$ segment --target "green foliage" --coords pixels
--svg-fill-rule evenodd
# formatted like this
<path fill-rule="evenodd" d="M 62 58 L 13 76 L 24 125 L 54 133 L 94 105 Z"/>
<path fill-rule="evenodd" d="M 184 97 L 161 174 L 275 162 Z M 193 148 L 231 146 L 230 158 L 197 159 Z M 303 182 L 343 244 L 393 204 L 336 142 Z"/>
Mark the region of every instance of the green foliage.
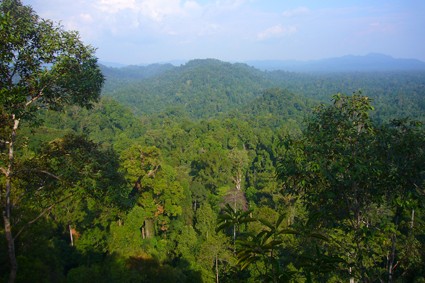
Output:
<path fill-rule="evenodd" d="M 147 216 L 145 211 L 142 207 L 138 206 L 134 206 L 122 219 L 111 224 L 109 237 L 108 238 L 108 250 L 112 253 L 116 253 L 124 257 L 137 256 L 145 253 L 144 252 L 142 238 L 141 228 Z"/>
<path fill-rule="evenodd" d="M 13 282 L 22 275 L 17 276 L 18 263 L 15 248 L 16 236 L 20 234 L 22 230 L 40 218 L 55 205 L 56 201 L 48 207 L 43 202 L 40 214 L 32 220 L 23 225 L 18 221 L 26 216 L 20 215 L 28 206 L 33 208 L 34 204 L 29 201 L 34 195 L 32 190 L 27 194 L 24 187 L 20 187 L 17 183 L 24 182 L 17 167 L 18 161 L 14 152 L 20 147 L 15 144 L 20 128 L 20 122 L 26 120 L 34 126 L 38 124 L 37 115 L 40 109 L 57 110 L 61 109 L 66 105 L 77 105 L 89 108 L 99 97 L 104 80 L 94 55 L 94 48 L 84 45 L 81 41 L 77 32 L 67 31 L 48 20 L 41 19 L 30 7 L 24 5 L 18 0 L 7 0 L 0 3 L 0 100 L 1 150 L 7 149 L 7 154 L 1 154 L 0 167 L 2 174 L 0 196 L 3 215 L 4 235 L 7 241 L 7 248 L 10 267 L 9 282 Z M 43 191 L 44 183 L 38 185 L 38 191 Z M 80 185 L 95 185 L 92 181 Z M 51 172 L 44 175 L 55 176 Z M 15 229 L 19 232 L 14 237 Z"/>
<path fill-rule="evenodd" d="M 177 180 L 176 172 L 172 167 L 162 163 L 160 152 L 156 147 L 149 147 L 145 148 L 138 146 L 134 146 L 123 153 L 123 166 L 126 170 L 126 175 L 128 176 L 130 183 L 135 183 L 132 194 L 137 198 L 137 203 L 151 213 L 150 217 L 158 218 L 158 222 L 161 222 L 161 230 L 165 232 L 168 228 L 168 218 L 181 215 L 182 209 L 179 204 L 183 201 L 184 195 L 184 190 L 182 186 Z"/>
<path fill-rule="evenodd" d="M 316 228 L 325 229 L 333 238 L 333 244 L 326 248 L 329 254 L 323 253 L 320 249 L 315 253 L 326 261 L 331 260 L 335 257 L 342 259 L 341 266 L 350 271 L 351 276 L 368 281 L 386 278 L 390 281 L 394 280 L 393 268 L 397 260 L 409 262 L 416 258 L 403 258 L 403 249 L 398 246 L 399 238 L 405 239 L 413 233 L 412 227 L 407 226 L 408 216 L 402 220 L 404 213 L 416 209 L 414 203 L 418 200 L 417 189 L 423 185 L 423 169 L 419 164 L 423 163 L 423 128 L 417 123 L 396 122 L 379 127 L 375 126 L 369 118 L 369 111 L 373 109 L 367 97 L 357 95 L 349 96 L 336 95 L 332 106 L 320 106 L 309 121 L 303 137 L 299 141 L 289 137 L 283 142 L 284 154 L 279 162 L 278 175 L 285 185 L 285 193 L 299 196 Z M 404 206 L 404 199 L 411 207 Z M 402 277 L 402 272 L 396 275 Z"/>
<path fill-rule="evenodd" d="M 22 162 L 18 168 L 17 173 L 20 186 L 25 187 L 27 192 L 26 198 L 32 199 L 48 197 L 60 199 L 60 196 L 75 195 L 76 197 L 89 196 L 108 205 L 120 200 L 120 196 L 124 181 L 123 177 L 118 171 L 118 156 L 111 150 L 103 149 L 97 144 L 88 140 L 83 136 L 68 135 L 62 138 L 54 140 L 44 145 L 38 154 L 31 158 Z M 39 192 L 40 184 L 46 188 L 44 192 Z M 41 199 L 36 202 L 39 204 L 45 202 Z"/>
<path fill-rule="evenodd" d="M 98 98 L 103 82 L 103 75 L 98 67 L 93 48 L 86 46 L 80 41 L 78 33 L 65 31 L 59 26 L 50 21 L 39 18 L 30 7 L 24 6 L 17 0 L 2 1 L 0 18 L 1 26 L 0 48 L 1 60 L 0 71 L 1 75 L 0 84 L 0 100 L 6 112 L 15 114 L 16 118 L 27 117 L 40 108 L 59 109 L 65 104 L 74 104 L 89 106 L 93 100 Z"/>
<path fill-rule="evenodd" d="M 129 84 L 124 80 L 119 83 L 119 92 L 116 91 L 117 88 L 112 89 L 107 81 L 104 94 L 113 97 L 119 101 L 131 106 L 137 113 L 151 113 L 162 112 L 172 105 L 177 106 L 182 109 L 194 118 L 203 118 L 217 116 L 217 114 L 227 112 L 235 106 L 241 106 L 256 95 L 262 88 L 265 81 L 261 72 L 242 64 L 233 64 L 208 59 L 206 60 L 193 60 L 181 67 L 175 68 L 148 79 Z"/>
<path fill-rule="evenodd" d="M 137 113 L 146 113 L 150 115 L 172 109 L 188 113 L 191 118 L 206 118 L 215 117 L 236 110 L 250 118 L 254 117 L 251 122 L 260 124 L 268 127 L 282 122 L 275 117 L 290 118 L 298 122 L 311 107 L 314 101 L 328 102 L 330 93 L 352 93 L 360 90 L 369 97 L 373 98 L 378 110 L 372 115 L 377 119 L 384 121 L 399 117 L 410 117 L 423 121 L 424 103 L 424 95 L 422 84 L 425 72 L 332 73 L 315 73 L 311 74 L 287 72 L 283 71 L 263 72 L 243 64 L 231 64 L 209 59 L 207 60 L 193 60 L 179 67 L 161 66 L 156 67 L 164 69 L 149 77 L 145 74 L 151 67 L 155 70 L 156 66 L 139 67 L 141 75 L 137 75 L 137 67 L 117 69 L 105 68 L 104 70 L 108 77 L 104 91 L 104 95 L 113 97 L 132 108 Z M 276 91 L 277 87 L 288 91 Z M 293 98 L 291 93 L 298 94 Z M 294 122 L 292 126 L 299 126 Z M 114 76 L 109 75 L 114 72 Z"/>
<path fill-rule="evenodd" d="M 388 121 L 395 118 L 406 117 L 423 121 L 423 113 L 425 109 L 424 98 L 424 92 L 421 86 L 425 76 L 425 72 L 370 72 L 312 73 L 308 74 L 304 73 L 294 73 L 282 71 L 275 71 L 269 73 L 271 80 L 276 82 L 275 86 L 287 89 L 293 93 L 302 94 L 303 96 L 327 103 L 329 100 L 329 94 L 338 93 L 354 93 L 361 90 L 364 95 L 372 98 L 377 109 L 372 115 L 378 121 Z"/>
<path fill-rule="evenodd" d="M 374 195 L 372 191 L 373 182 L 368 167 L 373 164 L 376 159 L 368 152 L 374 135 L 370 120 L 367 113 L 371 108 L 367 97 L 355 96 L 347 98 L 337 94 L 334 101 L 334 106 L 320 106 L 316 111 L 316 115 L 310 121 L 306 130 L 305 138 L 299 146 L 289 139 L 284 143 L 287 153 L 283 158 L 289 157 L 288 163 L 284 158 L 280 163 L 279 174 L 280 178 L 286 180 L 290 190 L 294 190 L 302 196 L 314 213 L 320 212 L 326 215 L 325 219 L 332 220 L 326 216 L 344 218 L 351 215 L 356 218 L 361 213 L 360 209 L 367 206 L 368 202 L 372 201 Z M 353 201 L 353 206 L 346 206 L 345 202 L 339 201 L 346 199 Z M 335 210 L 340 213 L 335 215 Z M 305 171 L 301 175 L 299 171 Z"/>
<path fill-rule="evenodd" d="M 299 74 L 283 72 L 262 72 L 243 64 L 232 64 L 214 60 L 193 60 L 179 67 L 169 65 L 135 66 L 118 69 L 100 67 L 106 78 L 102 99 L 97 101 L 103 81 L 91 47 L 82 45 L 76 32 L 66 32 L 51 22 L 40 18 L 18 1 L 1 2 L 0 35 L 1 45 L 0 142 L 2 173 L 13 163 L 13 174 L 2 174 L 2 194 L 8 179 L 13 191 L 10 208 L 19 266 L 17 281 L 64 282 L 245 282 L 338 282 L 354 279 L 366 282 L 383 281 L 421 281 L 425 272 L 423 195 L 425 134 L 422 123 L 404 119 L 382 122 L 406 113 L 423 121 L 423 73 L 335 74 Z M 7 280 L 7 240 L 1 240 L 0 267 L 1 280 Z M 327 102 L 329 93 L 352 92 L 359 89 L 369 97 L 356 93 L 351 96 L 335 95 L 332 104 L 323 104 L 310 111 L 317 101 Z M 9 158 L 11 140 L 14 147 L 14 158 Z M 378 110 L 372 113 L 372 100 Z M 6 229 L 2 228 L 0 234 L 8 235 Z"/>
<path fill-rule="evenodd" d="M 217 219 L 215 211 L 214 211 L 209 203 L 204 203 L 200 208 L 196 210 L 196 222 L 195 227 L 198 232 L 203 239 L 207 240 L 212 235 L 214 235 L 214 233 L 216 226 Z"/>
<path fill-rule="evenodd" d="M 246 224 L 250 222 L 255 221 L 250 215 L 253 211 L 245 211 L 230 207 L 230 204 L 226 204 L 222 211 L 222 214 L 219 215 L 218 220 L 216 231 L 227 230 L 231 230 L 233 244 L 235 247 L 237 236 L 242 232 L 241 230 Z"/>

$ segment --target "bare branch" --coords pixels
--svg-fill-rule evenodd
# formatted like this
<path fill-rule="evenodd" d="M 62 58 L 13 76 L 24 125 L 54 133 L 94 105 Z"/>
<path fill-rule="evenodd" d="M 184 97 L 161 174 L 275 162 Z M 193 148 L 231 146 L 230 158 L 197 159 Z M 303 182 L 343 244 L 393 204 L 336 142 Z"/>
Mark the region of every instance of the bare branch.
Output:
<path fill-rule="evenodd" d="M 45 88 L 44 86 L 38 93 L 37 95 L 33 97 L 28 101 L 27 102 L 25 105 L 25 107 L 27 107 L 31 105 L 31 104 L 39 99 L 43 96 L 43 92 Z"/>
<path fill-rule="evenodd" d="M 60 181 L 63 180 L 60 177 L 54 174 L 49 172 L 49 171 L 44 170 L 28 169 L 24 169 L 26 170 L 20 170 L 19 172 L 37 173 L 41 173 L 53 178 Z"/>
<path fill-rule="evenodd" d="M 55 179 L 60 181 L 61 179 L 60 177 L 49 172 L 44 170 L 38 170 L 38 172 L 45 174 Z"/>

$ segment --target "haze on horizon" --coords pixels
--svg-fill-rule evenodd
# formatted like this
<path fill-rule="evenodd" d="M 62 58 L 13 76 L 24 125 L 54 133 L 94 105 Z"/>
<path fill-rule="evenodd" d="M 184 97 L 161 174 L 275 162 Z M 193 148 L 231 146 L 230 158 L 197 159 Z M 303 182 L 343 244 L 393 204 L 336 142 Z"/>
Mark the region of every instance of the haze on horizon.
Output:
<path fill-rule="evenodd" d="M 101 61 L 128 64 L 143 64 L 200 58 L 214 58 L 226 61 L 269 60 L 311 60 L 348 55 L 365 55 L 369 53 L 380 53 L 399 58 L 412 58 L 425 61 L 425 18 L 422 14 L 425 10 L 425 0 L 410 0 L 342 1 L 332 0 L 326 1 L 228 0 L 23 0 L 23 4 L 32 6 L 39 16 L 59 22 L 67 29 L 79 31 L 84 42 L 97 48 L 97 55 Z"/>

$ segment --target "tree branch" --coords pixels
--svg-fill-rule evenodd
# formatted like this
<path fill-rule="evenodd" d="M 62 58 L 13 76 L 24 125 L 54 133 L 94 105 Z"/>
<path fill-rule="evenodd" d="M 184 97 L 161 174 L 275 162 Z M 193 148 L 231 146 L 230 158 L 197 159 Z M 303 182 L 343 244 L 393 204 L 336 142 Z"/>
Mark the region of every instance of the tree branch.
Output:
<path fill-rule="evenodd" d="M 25 107 L 27 107 L 31 105 L 31 104 L 43 96 L 43 91 L 45 88 L 44 86 L 38 93 L 37 95 L 33 97 L 28 101 L 27 102 L 25 105 Z"/>
<path fill-rule="evenodd" d="M 47 175 L 55 179 L 60 181 L 61 179 L 60 177 L 49 172 L 44 170 L 37 170 L 36 172 L 38 171 L 39 172 Z"/>
<path fill-rule="evenodd" d="M 13 239 L 14 240 L 16 240 L 21 233 L 32 224 L 34 223 L 44 215 L 51 210 L 58 204 L 72 197 L 75 194 L 72 194 L 68 196 L 63 198 L 56 202 L 51 205 L 43 210 L 39 215 L 25 224 L 16 234 Z"/>

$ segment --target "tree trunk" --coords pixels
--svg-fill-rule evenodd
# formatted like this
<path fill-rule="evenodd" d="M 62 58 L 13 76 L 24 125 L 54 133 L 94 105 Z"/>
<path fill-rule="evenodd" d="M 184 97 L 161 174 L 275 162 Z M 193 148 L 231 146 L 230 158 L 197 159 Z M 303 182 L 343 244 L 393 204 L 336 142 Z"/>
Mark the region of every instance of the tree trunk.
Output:
<path fill-rule="evenodd" d="M 350 276 L 349 283 L 355 283 L 354 277 L 352 275 L 352 267 L 349 267 L 349 274 Z"/>
<path fill-rule="evenodd" d="M 16 258 L 14 238 L 12 233 L 11 218 L 11 212 L 12 206 L 11 201 L 12 183 L 12 179 L 14 160 L 14 144 L 16 137 L 17 130 L 19 126 L 19 119 L 15 119 L 15 115 L 12 115 L 12 117 L 14 124 L 9 142 L 8 155 L 8 166 L 4 173 L 5 173 L 5 187 L 6 191 L 5 198 L 5 202 L 3 214 L 3 219 L 6 239 L 8 247 L 8 253 L 9 257 L 10 269 L 9 282 L 11 283 L 15 282 L 18 267 Z"/>
<path fill-rule="evenodd" d="M 15 282 L 17 273 L 17 266 L 18 268 L 15 252 L 15 246 L 10 223 L 10 219 L 6 214 L 8 213 L 4 213 L 3 218 L 4 221 L 5 235 L 7 241 L 8 247 L 8 251 L 10 267 L 9 281 L 7 282 L 11 283 Z"/>
<path fill-rule="evenodd" d="M 238 170 L 236 173 L 236 175 L 233 179 L 235 186 L 236 190 L 240 191 L 241 190 L 242 182 L 242 172 Z"/>
<path fill-rule="evenodd" d="M 155 234 L 155 229 L 153 219 L 145 219 L 144 224 L 144 226 L 145 238 L 148 239 L 152 238 Z"/>
<path fill-rule="evenodd" d="M 392 245 L 391 252 L 389 260 L 388 271 L 388 283 L 392 283 L 393 281 L 393 273 L 395 257 L 396 247 L 396 234 L 395 234 L 391 237 Z"/>
<path fill-rule="evenodd" d="M 215 263 L 216 279 L 216 283 L 219 283 L 219 278 L 218 263 L 218 256 L 216 253 L 215 259 Z"/>
<path fill-rule="evenodd" d="M 397 238 L 396 237 L 396 233 L 394 233 L 391 237 L 391 242 L 392 244 L 389 258 L 388 269 L 388 282 L 391 283 L 393 282 L 393 272 L 396 255 L 396 242 Z M 399 216 L 400 216 L 402 212 L 400 208 L 398 207 L 397 206 L 396 213 L 394 219 L 394 223 L 397 228 L 398 226 Z"/>
<path fill-rule="evenodd" d="M 74 246 L 73 236 L 72 229 L 71 225 L 69 225 L 69 229 L 70 239 L 71 246 Z"/>
<path fill-rule="evenodd" d="M 236 247 L 235 243 L 236 239 L 236 224 L 234 224 L 233 227 L 233 241 L 234 253 L 236 253 Z"/>
<path fill-rule="evenodd" d="M 146 239 L 145 226 L 143 225 L 141 229 L 142 239 Z"/>

